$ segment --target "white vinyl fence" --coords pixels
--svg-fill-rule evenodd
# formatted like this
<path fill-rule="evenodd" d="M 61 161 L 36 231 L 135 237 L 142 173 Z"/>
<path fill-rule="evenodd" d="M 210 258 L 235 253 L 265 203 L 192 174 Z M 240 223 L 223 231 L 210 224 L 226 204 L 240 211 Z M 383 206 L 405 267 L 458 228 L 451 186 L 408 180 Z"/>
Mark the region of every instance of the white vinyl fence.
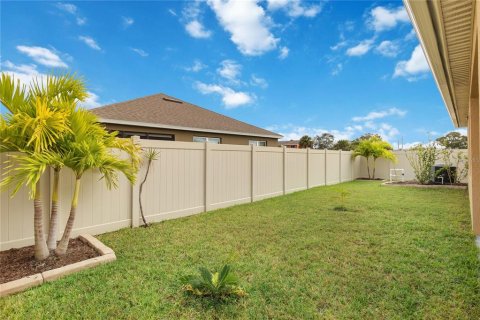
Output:
<path fill-rule="evenodd" d="M 143 189 L 142 201 L 147 221 L 152 222 L 181 217 L 242 203 L 246 203 L 318 186 L 335 184 L 366 176 L 365 162 L 360 158 L 353 160 L 350 152 L 325 150 L 295 149 L 233 145 L 221 145 L 197 143 L 138 140 L 144 148 L 152 148 L 159 151 L 159 157 L 152 164 L 148 179 Z M 139 184 L 145 175 L 146 163 L 139 172 L 136 186 L 131 186 L 125 178 L 121 177 L 118 189 L 108 190 L 100 179 L 101 175 L 95 171 L 85 173 L 82 179 L 77 215 L 74 227 L 74 236 L 82 233 L 99 234 L 131 226 L 136 227 L 141 223 L 138 198 Z M 29 245 L 33 243 L 33 206 L 26 189 L 22 189 L 12 199 L 7 191 L 0 194 L 0 250 Z M 63 169 L 61 174 L 60 187 L 60 220 L 59 237 L 68 218 L 71 196 L 73 192 L 74 180 L 73 174 L 67 169 Z M 48 225 L 52 181 L 50 172 L 46 172 L 42 178 L 45 225 Z M 388 178 L 389 164 L 380 160 L 377 166 L 377 177 Z M 0 159 L 2 163 L 8 155 L 2 154 Z M 5 173 L 5 168 L 0 166 L 0 174 Z"/>

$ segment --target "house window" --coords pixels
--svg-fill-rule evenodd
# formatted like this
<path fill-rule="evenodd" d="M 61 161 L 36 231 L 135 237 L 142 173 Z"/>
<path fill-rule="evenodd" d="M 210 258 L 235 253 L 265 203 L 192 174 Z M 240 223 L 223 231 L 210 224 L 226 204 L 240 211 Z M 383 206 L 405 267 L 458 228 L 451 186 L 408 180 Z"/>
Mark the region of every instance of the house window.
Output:
<path fill-rule="evenodd" d="M 267 142 L 265 141 L 249 140 L 249 145 L 260 146 L 267 146 Z"/>
<path fill-rule="evenodd" d="M 220 144 L 221 143 L 221 139 L 219 138 L 204 137 L 200 137 L 194 136 L 193 138 L 193 142 L 207 142 L 216 144 Z"/>
<path fill-rule="evenodd" d="M 133 132 L 119 131 L 118 137 L 125 138 L 129 138 L 133 136 L 139 136 L 141 140 L 142 139 L 155 140 L 159 140 L 174 141 L 174 135 L 165 134 L 147 133 L 137 132 Z"/>

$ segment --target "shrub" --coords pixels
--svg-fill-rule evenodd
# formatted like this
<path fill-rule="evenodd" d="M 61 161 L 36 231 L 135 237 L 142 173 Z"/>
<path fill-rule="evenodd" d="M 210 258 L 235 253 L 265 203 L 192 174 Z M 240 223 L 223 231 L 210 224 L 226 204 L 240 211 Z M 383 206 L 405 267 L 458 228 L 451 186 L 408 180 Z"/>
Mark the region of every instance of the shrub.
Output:
<path fill-rule="evenodd" d="M 437 158 L 437 149 L 435 144 L 431 144 L 427 146 L 418 145 L 406 152 L 406 156 L 409 162 L 413 169 L 416 180 L 418 182 L 421 184 L 427 184 L 433 179 L 434 175 L 432 168 L 434 165 Z"/>
<path fill-rule="evenodd" d="M 455 184 L 460 183 L 464 179 L 465 179 L 468 173 L 468 159 L 467 155 L 463 152 L 456 152 L 450 148 L 446 148 L 439 152 L 444 166 L 439 172 L 439 173 L 443 171 L 447 173 L 449 180 Z M 451 168 L 456 166 L 456 170 L 454 172 Z"/>
<path fill-rule="evenodd" d="M 204 267 L 199 268 L 199 275 L 191 275 L 183 277 L 181 279 L 185 291 L 197 296 L 220 298 L 231 296 L 242 297 L 246 295 L 246 293 L 239 285 L 237 277 L 232 272 L 231 265 L 225 264 L 220 271 L 212 273 L 206 268 Z"/>

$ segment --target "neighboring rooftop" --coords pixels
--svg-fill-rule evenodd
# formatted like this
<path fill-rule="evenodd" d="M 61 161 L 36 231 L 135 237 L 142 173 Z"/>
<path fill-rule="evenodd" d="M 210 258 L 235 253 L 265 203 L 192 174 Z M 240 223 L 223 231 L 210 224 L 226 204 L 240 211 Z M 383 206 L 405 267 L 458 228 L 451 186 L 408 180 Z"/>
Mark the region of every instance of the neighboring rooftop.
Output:
<path fill-rule="evenodd" d="M 238 135 L 256 136 L 276 138 L 281 138 L 282 136 L 276 133 L 248 124 L 206 109 L 170 96 L 161 93 L 157 94 L 100 107 L 92 110 L 100 119 L 101 123 L 110 123 L 148 127 L 154 127 L 180 130 L 223 133 Z"/>
<path fill-rule="evenodd" d="M 281 145 L 297 145 L 299 144 L 299 140 L 290 140 L 288 141 L 279 141 L 277 142 Z"/>

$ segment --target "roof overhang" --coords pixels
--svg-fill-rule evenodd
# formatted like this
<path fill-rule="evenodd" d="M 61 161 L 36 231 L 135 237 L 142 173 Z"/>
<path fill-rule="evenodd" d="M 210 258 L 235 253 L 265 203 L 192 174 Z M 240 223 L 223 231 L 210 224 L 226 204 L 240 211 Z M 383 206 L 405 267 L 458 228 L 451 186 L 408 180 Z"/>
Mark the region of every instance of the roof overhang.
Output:
<path fill-rule="evenodd" d="M 467 126 L 470 96 L 471 68 L 474 28 L 473 24 L 475 6 L 473 0 L 439 0 L 435 1 L 423 0 L 404 0 L 405 6 L 415 29 L 447 109 L 453 122 L 456 127 Z"/>
<path fill-rule="evenodd" d="M 113 124 L 133 126 L 138 127 L 142 127 L 155 128 L 177 130 L 186 131 L 201 132 L 212 133 L 225 134 L 255 137 L 271 138 L 278 139 L 284 136 L 281 135 L 273 134 L 260 134 L 240 132 L 221 130 L 207 129 L 188 127 L 176 126 L 168 125 L 153 123 L 130 121 L 113 119 L 99 118 L 99 122 L 106 124 Z"/>

